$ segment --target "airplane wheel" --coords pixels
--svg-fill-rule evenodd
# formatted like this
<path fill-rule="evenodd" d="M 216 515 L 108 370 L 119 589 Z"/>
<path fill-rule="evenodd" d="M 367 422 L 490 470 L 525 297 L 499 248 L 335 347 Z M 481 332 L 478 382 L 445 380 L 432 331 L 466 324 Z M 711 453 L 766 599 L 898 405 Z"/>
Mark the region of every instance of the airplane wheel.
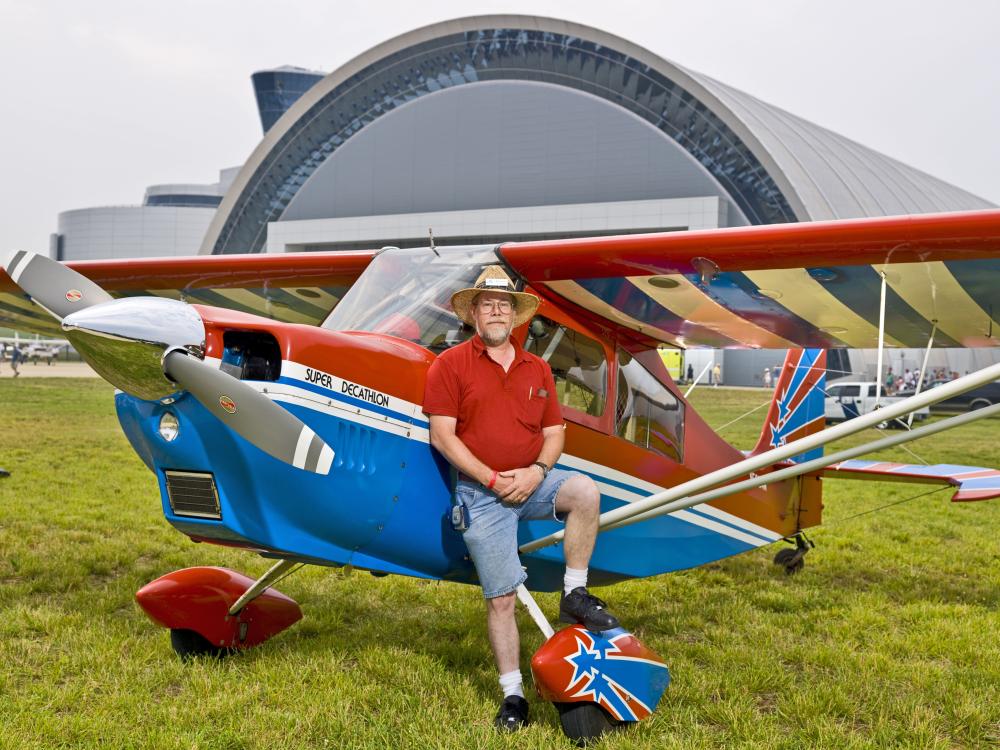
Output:
<path fill-rule="evenodd" d="M 783 548 L 776 553 L 773 559 L 774 564 L 783 566 L 789 575 L 796 573 L 804 568 L 804 553 L 800 553 L 799 548 Z"/>
<path fill-rule="evenodd" d="M 598 704 L 582 702 L 572 703 L 554 703 L 560 717 L 560 722 L 565 735 L 579 746 L 583 747 L 592 741 L 596 741 L 603 735 L 608 732 L 621 727 L 625 724 L 613 718 Z"/>
<path fill-rule="evenodd" d="M 232 650 L 215 646 L 200 634 L 194 631 L 186 629 L 171 629 L 170 633 L 171 645 L 176 654 L 184 661 L 197 657 L 205 656 L 215 658 L 222 658 L 230 653 Z"/>
<path fill-rule="evenodd" d="M 775 555 L 772 562 L 776 565 L 787 565 L 795 555 L 797 549 L 785 547 L 779 550 Z"/>

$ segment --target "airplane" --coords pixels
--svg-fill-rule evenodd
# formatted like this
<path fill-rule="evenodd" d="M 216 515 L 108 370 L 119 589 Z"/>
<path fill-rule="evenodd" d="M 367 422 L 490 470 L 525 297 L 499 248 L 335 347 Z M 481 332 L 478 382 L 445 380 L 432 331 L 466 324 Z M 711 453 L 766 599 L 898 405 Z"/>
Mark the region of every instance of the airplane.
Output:
<path fill-rule="evenodd" d="M 277 561 L 256 581 L 228 568 L 194 567 L 169 573 L 141 588 L 136 599 L 153 621 L 169 629 L 173 650 L 183 658 L 256 647 L 302 618 L 300 607 L 272 586 L 304 564 L 476 584 L 461 535 L 450 526 L 452 471 L 429 443 L 429 423 L 421 407 L 425 374 L 437 354 L 472 335 L 449 307 L 450 294 L 471 285 L 484 266 L 498 264 L 542 301 L 535 318 L 513 334 L 552 366 L 565 421 L 566 448 L 558 466 L 590 474 L 601 489 L 600 535 L 590 566 L 591 585 L 605 585 L 699 566 L 785 540 L 774 561 L 794 573 L 812 546 L 804 532 L 821 524 L 823 484 L 830 477 L 951 485 L 953 502 L 1000 497 L 1000 470 L 863 461 L 860 456 L 1000 413 L 1000 404 L 901 432 L 827 456 L 823 445 L 999 378 L 999 363 L 830 428 L 824 428 L 825 351 L 837 347 L 878 347 L 880 359 L 889 346 L 999 346 L 992 310 L 1000 308 L 1000 211 L 973 212 L 487 245 L 276 255 L 215 256 L 61 263 L 25 251 L 13 252 L 0 275 L 0 323 L 42 333 L 60 330 L 95 371 L 116 387 L 117 416 L 134 450 L 157 477 L 166 522 L 193 540 L 244 549 Z M 626 629 L 593 634 L 577 624 L 555 633 L 529 592 L 559 590 L 562 579 L 561 531 L 554 521 L 522 522 L 518 541 L 529 582 L 517 594 L 547 639 L 531 660 L 538 692 L 558 708 L 564 733 L 579 741 L 651 715 L 670 680 L 666 663 Z M 758 443 L 745 454 L 713 432 L 667 373 L 657 347 L 746 347 L 788 349 Z"/>
<path fill-rule="evenodd" d="M 37 362 L 40 358 L 50 365 L 59 355 L 62 350 L 69 347 L 69 342 L 65 340 L 53 339 L 22 339 L 15 330 L 15 335 L 11 337 L 0 337 L 0 361 L 5 357 L 9 359 L 14 346 L 21 348 L 26 358 Z"/>

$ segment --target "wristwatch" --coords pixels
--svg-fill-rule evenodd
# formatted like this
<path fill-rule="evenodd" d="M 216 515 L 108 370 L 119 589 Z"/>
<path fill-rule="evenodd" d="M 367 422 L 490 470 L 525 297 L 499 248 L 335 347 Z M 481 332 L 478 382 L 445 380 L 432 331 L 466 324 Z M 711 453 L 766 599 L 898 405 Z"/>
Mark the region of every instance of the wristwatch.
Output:
<path fill-rule="evenodd" d="M 548 466 L 545 463 L 538 461 L 532 463 L 532 465 L 540 467 L 543 473 L 543 479 L 546 477 L 550 470 Z"/>

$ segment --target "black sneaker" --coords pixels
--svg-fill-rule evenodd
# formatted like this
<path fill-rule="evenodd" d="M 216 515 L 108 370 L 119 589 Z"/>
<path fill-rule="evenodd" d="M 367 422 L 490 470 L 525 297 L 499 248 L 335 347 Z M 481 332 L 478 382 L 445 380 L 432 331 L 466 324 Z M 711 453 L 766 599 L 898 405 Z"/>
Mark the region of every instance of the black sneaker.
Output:
<path fill-rule="evenodd" d="M 561 597 L 559 621 L 567 623 L 581 623 L 589 630 L 596 632 L 608 630 L 621 627 L 616 617 L 606 610 L 605 602 L 589 593 L 585 587 L 578 587 Z"/>
<path fill-rule="evenodd" d="M 504 698 L 494 722 L 495 727 L 499 730 L 513 732 L 527 726 L 528 720 L 529 705 L 526 699 L 520 696 L 512 695 Z"/>

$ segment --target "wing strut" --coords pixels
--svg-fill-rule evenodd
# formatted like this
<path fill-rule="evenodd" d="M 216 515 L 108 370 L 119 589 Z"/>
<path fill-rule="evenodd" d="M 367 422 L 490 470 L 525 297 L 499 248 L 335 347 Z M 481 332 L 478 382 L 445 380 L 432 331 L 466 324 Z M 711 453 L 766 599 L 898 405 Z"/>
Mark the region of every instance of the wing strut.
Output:
<path fill-rule="evenodd" d="M 599 519 L 599 530 L 603 531 L 612 524 L 637 516 L 698 492 L 709 489 L 788 459 L 796 455 L 864 430 L 881 422 L 893 419 L 1000 378 L 1000 364 L 994 364 L 923 393 L 910 397 L 816 433 L 759 454 L 624 506 L 602 513 Z M 560 531 L 522 545 L 518 552 L 527 553 L 558 543 L 564 537 L 564 531 Z M 829 465 L 831 457 L 823 457 L 823 465 Z M 917 431 L 909 431 L 906 435 L 912 440 Z M 947 420 L 951 426 L 955 426 L 954 420 Z"/>
<path fill-rule="evenodd" d="M 683 394 L 685 399 L 687 398 L 701 380 L 701 379 L 712 365 L 714 360 L 709 360 L 707 364 L 695 379 L 685 393 Z"/>
<path fill-rule="evenodd" d="M 932 328 L 918 378 L 916 384 L 914 395 L 920 394 L 921 390 L 931 349 L 932 349 L 938 323 L 937 319 L 932 320 Z M 907 424 L 908 428 L 912 425 L 913 415 L 912 411 L 907 420 Z"/>
<path fill-rule="evenodd" d="M 881 283 L 879 323 L 876 378 L 876 398 L 874 408 L 879 410 L 883 387 L 883 374 L 882 370 L 883 364 L 885 321 L 886 288 L 887 286 L 885 271 L 880 271 Z"/>
<path fill-rule="evenodd" d="M 605 531 L 681 510 L 732 494 L 773 482 L 780 481 L 820 470 L 832 465 L 864 455 L 922 438 L 984 418 L 1000 414 L 1000 403 L 977 410 L 878 440 L 763 475 L 753 477 L 742 482 L 722 487 L 673 502 L 649 511 L 606 526 L 600 530 Z"/>

